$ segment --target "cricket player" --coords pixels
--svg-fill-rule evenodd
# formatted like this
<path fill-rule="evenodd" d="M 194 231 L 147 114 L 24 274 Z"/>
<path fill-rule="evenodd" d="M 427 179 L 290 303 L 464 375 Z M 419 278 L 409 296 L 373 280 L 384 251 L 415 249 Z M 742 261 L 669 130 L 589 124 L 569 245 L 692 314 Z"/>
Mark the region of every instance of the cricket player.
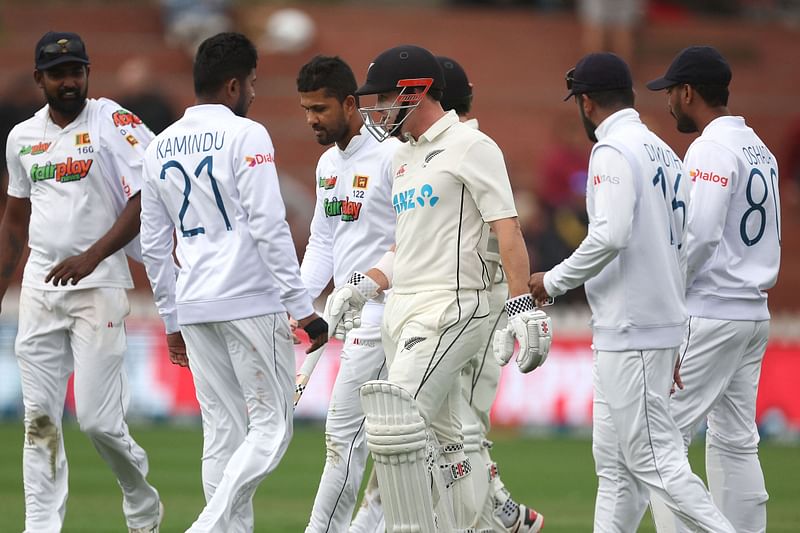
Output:
<path fill-rule="evenodd" d="M 265 127 L 244 117 L 254 98 L 257 56 L 253 43 L 239 33 L 220 33 L 201 43 L 193 65 L 196 105 L 188 108 L 183 117 L 157 136 L 146 152 L 142 206 L 142 251 L 158 309 L 165 325 L 172 362 L 191 368 L 203 420 L 204 438 L 202 476 L 207 505 L 188 531 L 192 533 L 233 533 L 253 531 L 252 497 L 260 481 L 277 466 L 287 448 L 292 432 L 295 359 L 287 311 L 297 318 L 312 340 L 312 351 L 327 341 L 327 324 L 313 312 L 311 298 L 302 283 L 277 179 L 274 149 Z M 179 268 L 172 260 L 174 230 Z"/>
<path fill-rule="evenodd" d="M 333 145 L 321 156 L 316 169 L 316 202 L 309 240 L 301 266 L 301 276 L 312 297 L 318 297 L 333 277 L 336 287 L 345 284 L 354 269 L 365 270 L 380 261 L 394 243 L 395 216 L 391 201 L 392 173 L 392 157 L 399 143 L 394 137 L 380 143 L 365 130 L 358 108 L 357 83 L 351 68 L 339 57 L 317 56 L 301 68 L 297 80 L 301 106 L 318 142 L 324 146 Z M 380 326 L 383 315 L 383 300 L 379 299 L 368 302 L 363 309 L 360 327 L 351 329 L 344 338 L 340 364 L 326 418 L 325 440 L 327 457 L 306 532 L 347 532 L 350 525 L 368 454 L 364 430 L 364 414 L 360 404 L 359 389 L 368 380 L 385 379 L 387 370 L 381 339 Z"/>
<path fill-rule="evenodd" d="M 669 109 L 682 133 L 703 132 L 689 147 L 684 160 L 692 186 L 687 215 L 687 306 L 689 322 L 680 352 L 680 377 L 683 385 L 671 397 L 669 407 L 687 447 L 699 422 L 707 419 L 706 446 L 706 469 L 710 491 L 717 505 L 739 533 L 766 532 L 766 504 L 768 497 L 758 455 L 759 438 L 755 418 L 756 400 L 762 360 L 767 344 L 770 318 L 766 291 L 776 284 L 780 260 L 780 206 L 778 165 L 775 157 L 742 117 L 732 116 L 727 105 L 732 74 L 728 63 L 716 49 L 706 46 L 690 46 L 678 54 L 664 76 L 647 84 L 652 91 L 666 89 Z M 654 500 L 653 511 L 660 532 L 689 530 L 674 514 Z"/>
<path fill-rule="evenodd" d="M 678 429 L 668 411 L 668 398 L 679 346 L 686 322 L 682 249 L 689 184 L 679 157 L 642 123 L 635 109 L 631 75 L 627 63 L 612 53 L 586 54 L 567 75 L 567 99 L 574 98 L 588 136 L 595 144 L 590 157 L 587 187 L 588 235 L 572 255 L 547 273 L 534 273 L 529 282 L 535 300 L 557 296 L 584 283 L 592 312 L 594 405 L 593 412 L 593 453 L 599 481 L 594 520 L 594 532 L 625 532 L 637 530 L 651 493 L 658 494 L 692 526 L 707 532 L 734 532 L 715 505 L 700 479 L 692 473 L 681 446 Z"/>
<path fill-rule="evenodd" d="M 490 424 L 490 411 L 495 398 L 500 377 L 501 367 L 493 356 L 492 345 L 495 330 L 506 328 L 507 320 L 504 305 L 508 295 L 508 285 L 499 254 L 499 243 L 495 234 L 490 232 L 488 238 L 486 260 L 490 282 L 487 292 L 490 306 L 490 313 L 486 320 L 484 341 L 462 373 L 462 391 L 471 409 L 464 417 L 470 422 L 463 425 L 466 449 L 478 451 L 488 474 L 489 483 L 487 487 L 488 505 L 483 514 L 479 527 L 490 527 L 496 532 L 535 533 L 544 527 L 544 517 L 533 509 L 514 501 L 499 476 L 499 469 L 488 453 L 492 443 L 488 439 Z M 475 129 L 479 129 L 478 120 L 470 115 L 473 97 L 472 86 L 464 69 L 457 61 L 449 57 L 437 56 L 445 77 L 446 85 L 441 103 L 444 111 L 455 110 L 461 122 Z"/>
<path fill-rule="evenodd" d="M 454 111 L 444 112 L 440 104 L 445 82 L 440 64 L 427 49 L 405 44 L 382 52 L 369 67 L 366 82 L 356 93 L 373 101 L 368 105 L 362 100 L 360 111 L 371 134 L 383 141 L 398 130 L 405 141 L 394 154 L 392 200 L 396 216 L 396 251 L 393 259 L 363 273 L 356 270 L 347 284 L 333 291 L 328 307 L 331 323 L 357 324 L 362 304 L 391 286 L 381 329 L 389 368 L 388 381 L 370 381 L 361 388 L 368 445 L 373 455 L 388 531 L 402 528 L 445 531 L 474 527 L 481 511 L 469 478 L 473 467 L 465 456 L 461 419 L 464 401 L 459 377 L 484 340 L 485 319 L 490 311 L 486 291 L 489 281 L 484 260 L 488 222 L 497 235 L 512 298 L 505 304 L 512 326 L 511 347 L 516 336 L 522 346 L 516 362 L 527 372 L 544 360 L 549 343 L 549 328 L 539 327 L 549 318 L 535 309 L 525 283 L 530 268 L 501 151 L 488 136 L 461 123 Z"/>
<path fill-rule="evenodd" d="M 24 270 L 19 307 L 20 311 L 15 350 L 22 380 L 25 432 L 23 452 L 23 477 L 26 503 L 25 532 L 59 532 L 63 524 L 68 493 L 68 469 L 63 440 L 62 417 L 68 380 L 73 371 L 76 414 L 80 427 L 114 473 L 123 492 L 123 510 L 130 533 L 157 533 L 163 512 L 158 493 L 147 481 L 148 465 L 146 452 L 132 439 L 124 418 L 129 396 L 123 362 L 126 345 L 124 321 L 129 312 L 126 289 L 134 288 L 123 247 L 134 241 L 129 249 L 133 255 L 138 246 L 142 154 L 153 136 L 138 118 L 109 99 L 88 99 L 89 57 L 80 35 L 68 32 L 48 32 L 36 43 L 34 78 L 48 103 L 31 118 L 17 125 L 8 136 L 6 150 L 9 174 L 8 200 L 0 229 L 0 302 L 27 242 L 31 251 Z"/>

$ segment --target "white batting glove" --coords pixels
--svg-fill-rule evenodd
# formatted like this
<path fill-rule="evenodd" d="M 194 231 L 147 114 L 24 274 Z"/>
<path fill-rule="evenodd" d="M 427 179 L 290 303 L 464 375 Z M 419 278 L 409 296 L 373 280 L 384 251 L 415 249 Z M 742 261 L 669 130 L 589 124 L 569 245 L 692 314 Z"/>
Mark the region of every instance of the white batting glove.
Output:
<path fill-rule="evenodd" d="M 355 271 L 351 276 L 347 283 L 335 289 L 327 299 L 324 313 L 329 325 L 329 337 L 334 337 L 343 340 L 347 332 L 354 328 L 361 327 L 361 311 L 367 300 L 375 297 L 379 291 L 379 285 L 373 280 L 361 272 Z"/>
<path fill-rule="evenodd" d="M 520 350 L 517 356 L 517 365 L 523 373 L 530 372 L 543 364 L 548 355 L 551 343 L 551 319 L 542 311 L 535 308 L 532 298 L 528 293 L 506 301 L 506 309 L 508 316 L 508 324 L 504 329 L 496 331 L 493 340 L 493 349 L 495 358 L 501 366 L 508 363 L 514 352 L 515 339 L 519 342 Z"/>

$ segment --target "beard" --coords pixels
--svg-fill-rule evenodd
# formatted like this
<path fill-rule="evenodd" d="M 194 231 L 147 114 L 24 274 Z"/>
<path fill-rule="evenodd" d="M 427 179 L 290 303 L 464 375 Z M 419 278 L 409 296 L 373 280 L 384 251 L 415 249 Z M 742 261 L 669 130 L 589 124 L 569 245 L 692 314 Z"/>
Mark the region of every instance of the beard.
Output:
<path fill-rule="evenodd" d="M 238 99 L 232 110 L 236 115 L 242 117 L 246 117 L 248 111 L 250 106 L 250 101 L 246 92 L 247 91 L 242 90 Z"/>
<path fill-rule="evenodd" d="M 579 111 L 580 115 L 586 134 L 590 141 L 594 143 L 599 142 L 595 134 L 597 126 L 591 122 L 585 114 L 582 106 L 579 100 Z"/>
<path fill-rule="evenodd" d="M 85 106 L 88 93 L 88 80 L 82 89 L 59 89 L 55 95 L 45 92 L 45 96 L 48 104 L 52 109 L 61 114 L 69 116 L 77 116 Z"/>
<path fill-rule="evenodd" d="M 315 133 L 320 133 L 317 137 L 317 142 L 324 147 L 338 142 L 346 136 L 348 132 L 348 124 L 343 120 L 335 125 L 333 129 L 323 128 L 314 129 Z"/>
<path fill-rule="evenodd" d="M 698 132 L 698 128 L 696 124 L 688 115 L 684 114 L 678 109 L 677 109 L 672 112 L 673 116 L 676 120 L 676 125 L 679 132 L 684 133 L 693 133 Z"/>

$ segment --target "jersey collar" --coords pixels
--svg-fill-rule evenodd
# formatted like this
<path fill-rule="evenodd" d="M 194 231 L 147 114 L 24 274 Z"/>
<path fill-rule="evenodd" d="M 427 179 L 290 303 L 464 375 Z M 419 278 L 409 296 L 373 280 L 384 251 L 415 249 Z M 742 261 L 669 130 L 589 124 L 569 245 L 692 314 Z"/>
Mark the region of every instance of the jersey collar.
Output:
<path fill-rule="evenodd" d="M 362 125 L 358 134 L 353 136 L 344 150 L 340 149 L 335 143 L 337 149 L 342 158 L 347 159 L 355 153 L 367 142 L 369 138 L 372 138 L 365 125 Z"/>
<path fill-rule="evenodd" d="M 450 110 L 443 116 L 428 128 L 419 138 L 418 143 L 423 141 L 432 142 L 441 134 L 453 125 L 460 122 L 458 116 L 454 110 Z"/>
<path fill-rule="evenodd" d="M 725 116 L 721 116 L 714 119 L 708 123 L 701 133 L 701 135 L 711 132 L 717 128 L 734 127 L 743 127 L 746 125 L 744 117 L 732 115 L 727 115 Z"/>
<path fill-rule="evenodd" d="M 596 129 L 595 134 L 598 140 L 602 140 L 606 136 L 615 128 L 619 125 L 626 123 L 641 123 L 641 122 L 638 112 L 632 108 L 625 108 L 610 115 L 600 123 Z"/>

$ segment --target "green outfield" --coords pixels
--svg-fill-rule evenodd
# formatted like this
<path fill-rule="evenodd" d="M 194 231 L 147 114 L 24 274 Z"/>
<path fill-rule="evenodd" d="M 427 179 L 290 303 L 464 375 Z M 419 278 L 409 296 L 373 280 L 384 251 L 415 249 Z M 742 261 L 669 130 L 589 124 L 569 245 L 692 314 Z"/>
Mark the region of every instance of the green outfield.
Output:
<path fill-rule="evenodd" d="M 493 456 L 501 465 L 502 477 L 517 498 L 532 505 L 546 515 L 546 532 L 586 532 L 591 530 L 595 484 L 590 443 L 587 439 L 526 437 L 511 433 L 497 432 Z M 161 493 L 167 511 L 161 533 L 182 533 L 191 523 L 203 505 L 200 477 L 201 432 L 199 426 L 178 427 L 166 426 L 134 426 L 134 435 L 150 454 L 151 480 Z M 306 523 L 324 458 L 322 429 L 318 426 L 298 426 L 289 451 L 277 471 L 262 484 L 256 496 L 256 532 L 302 532 Z M 100 460 L 88 441 L 72 424 L 65 431 L 70 467 L 70 496 L 64 533 L 108 533 L 125 531 L 121 510 L 121 497 L 112 475 Z M 761 455 L 770 494 L 768 532 L 794 532 L 800 530 L 800 485 L 796 482 L 800 468 L 800 448 L 767 443 L 762 446 Z M 23 500 L 21 476 L 22 424 L 2 423 L 0 427 L 0 502 L 0 532 L 19 532 L 23 526 Z M 701 467 L 703 450 L 696 445 L 692 450 L 693 463 Z M 645 517 L 640 532 L 654 532 L 649 517 Z"/>

